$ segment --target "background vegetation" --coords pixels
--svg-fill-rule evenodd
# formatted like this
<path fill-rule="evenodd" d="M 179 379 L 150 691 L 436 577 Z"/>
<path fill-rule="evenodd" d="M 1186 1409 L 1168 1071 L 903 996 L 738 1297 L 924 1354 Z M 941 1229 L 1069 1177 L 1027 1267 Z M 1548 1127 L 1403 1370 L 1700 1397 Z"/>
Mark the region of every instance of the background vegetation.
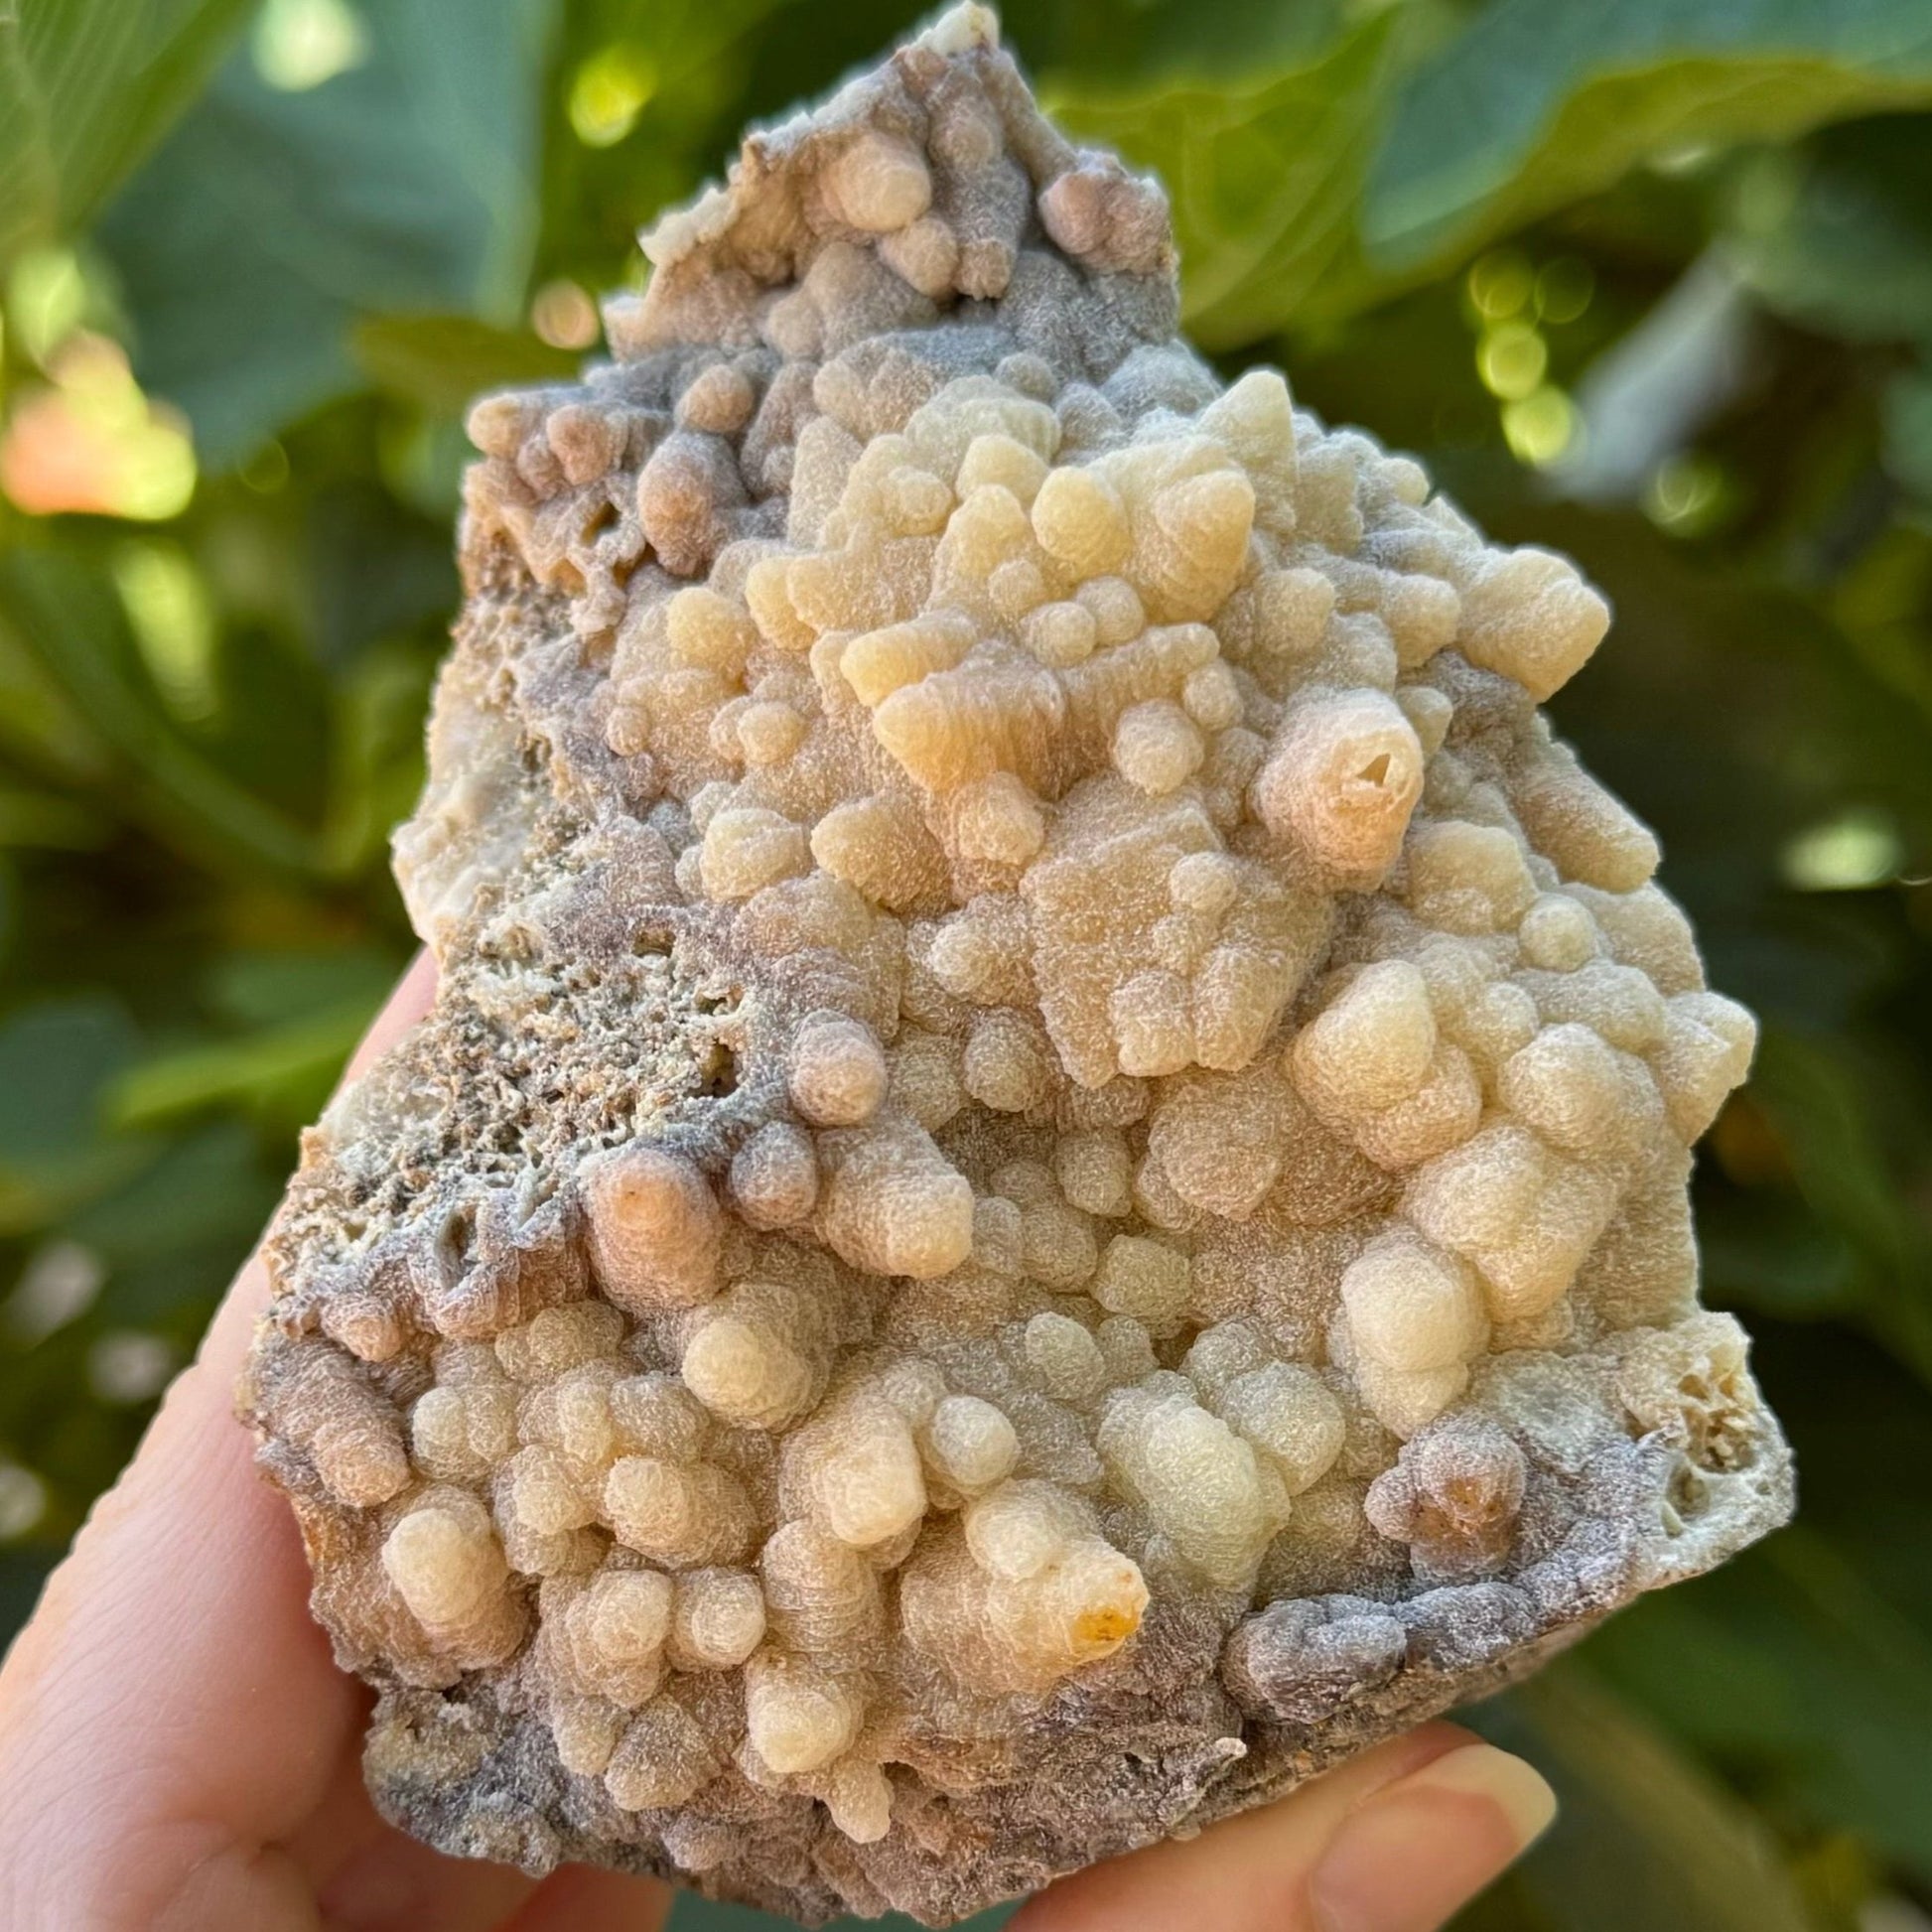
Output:
<path fill-rule="evenodd" d="M 1192 330 L 1227 364 L 1279 358 L 1306 401 L 1417 452 L 1486 525 L 1574 551 L 1619 608 L 1613 641 L 1556 708 L 1591 763 L 1657 825 L 1722 984 L 1767 1021 L 1759 1071 L 1714 1133 L 1699 1179 L 1712 1299 L 1745 1311 L 1805 1472 L 1802 1521 L 1716 1577 L 1642 1604 L 1479 1722 L 1538 1757 L 1565 1788 L 1567 1819 L 1522 1873 L 1465 1921 L 1488 1932 L 1923 1932 L 1932 1900 L 1932 0 L 1013 0 L 1007 30 L 1067 121 L 1163 171 L 1177 205 Z M 385 870 L 384 833 L 413 797 L 421 708 L 456 591 L 449 557 L 465 398 L 485 384 L 567 367 L 596 342 L 595 291 L 636 276 L 631 229 L 720 165 L 738 125 L 828 83 L 908 22 L 892 0 L 0 0 L 0 1642 L 132 1443 L 267 1210 L 337 1065 L 410 946 Z"/>

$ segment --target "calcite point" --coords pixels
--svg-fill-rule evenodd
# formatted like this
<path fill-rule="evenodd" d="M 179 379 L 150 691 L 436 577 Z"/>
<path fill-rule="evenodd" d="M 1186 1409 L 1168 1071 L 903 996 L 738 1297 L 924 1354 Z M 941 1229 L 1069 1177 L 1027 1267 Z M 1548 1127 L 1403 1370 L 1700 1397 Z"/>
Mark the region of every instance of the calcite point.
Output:
<path fill-rule="evenodd" d="M 1609 610 L 1562 557 L 1490 545 L 1412 461 L 1302 411 L 1270 369 L 1225 384 L 1177 336 L 1173 245 L 1161 190 L 1045 123 L 983 8 L 964 6 L 814 111 L 749 139 L 728 183 L 648 235 L 649 286 L 606 310 L 611 356 L 575 384 L 481 401 L 461 543 L 468 598 L 436 701 L 427 793 L 395 846 L 403 892 L 442 972 L 435 1011 L 314 1129 L 267 1252 L 277 1291 L 243 1392 L 266 1469 L 300 1514 L 336 1654 L 377 1689 L 366 1772 L 383 1812 L 438 1848 L 543 1869 L 570 1859 L 651 1873 L 807 1919 L 896 1908 L 939 1925 L 1084 1864 L 1268 1799 L 1365 1744 L 1520 1674 L 1636 1593 L 1711 1567 L 1788 1513 L 1790 1464 L 1731 1318 L 1699 1311 L 1688 1153 L 1750 1061 L 1753 1022 L 1707 984 L 1648 830 L 1583 771 L 1537 711 L 1603 638 Z"/>

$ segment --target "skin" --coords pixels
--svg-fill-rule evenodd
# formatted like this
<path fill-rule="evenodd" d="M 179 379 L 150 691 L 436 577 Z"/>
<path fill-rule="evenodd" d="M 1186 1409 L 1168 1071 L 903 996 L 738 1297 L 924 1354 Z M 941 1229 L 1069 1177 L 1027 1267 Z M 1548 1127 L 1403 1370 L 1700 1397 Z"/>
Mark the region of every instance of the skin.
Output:
<path fill-rule="evenodd" d="M 307 1612 L 308 1571 L 291 1512 L 252 1468 L 252 1443 L 233 1417 L 233 1389 L 269 1285 L 260 1261 L 249 1261 L 214 1319 L 196 1362 L 173 1384 L 133 1462 L 91 1515 L 0 1670 L 0 1926 L 85 1932 L 656 1932 L 672 1903 L 668 1887 L 574 1865 L 538 1882 L 505 1867 L 444 1858 L 382 1823 L 364 1791 L 358 1757 L 369 1693 L 334 1666 L 326 1637 Z M 1186 1922 L 1245 1932 L 1431 1932 L 1502 1869 L 1548 1821 L 1554 1804 L 1537 1773 L 1449 1725 L 1430 1725 L 1359 1758 L 1279 1803 L 1062 1880 L 1022 1908 L 1015 1932 L 1158 1932 Z M 435 975 L 425 959 L 407 975 L 350 1065 L 351 1078 L 429 1008 Z"/>

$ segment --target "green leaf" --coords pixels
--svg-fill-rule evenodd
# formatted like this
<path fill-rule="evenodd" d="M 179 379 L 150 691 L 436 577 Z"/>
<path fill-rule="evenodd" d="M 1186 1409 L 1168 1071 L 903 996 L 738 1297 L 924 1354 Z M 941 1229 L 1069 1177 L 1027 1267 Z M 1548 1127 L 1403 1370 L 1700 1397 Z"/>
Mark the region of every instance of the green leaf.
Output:
<path fill-rule="evenodd" d="M 1736 1191 L 1700 1206 L 1699 1231 L 1707 1290 L 1725 1304 L 1798 1321 L 1858 1312 L 1862 1286 L 1857 1257 L 1840 1229 L 1826 1225 L 1799 1199 L 1761 1189 Z"/>
<path fill-rule="evenodd" d="M 358 998 L 234 1041 L 189 1047 L 152 1059 L 131 1070 L 115 1085 L 110 1110 L 116 1125 L 129 1129 L 150 1128 L 219 1105 L 305 1112 L 322 1099 L 372 1016 L 371 1003 Z"/>
<path fill-rule="evenodd" d="M 251 1134 L 238 1120 L 216 1120 L 168 1145 L 122 1185 L 68 1221 L 65 1233 L 105 1257 L 117 1277 L 161 1258 L 185 1254 L 199 1262 L 211 1247 L 226 1249 L 230 1269 L 273 1207 L 277 1188 Z M 213 1298 L 226 1284 L 219 1267 L 194 1287 L 194 1294 Z M 126 1318 L 134 1311 L 111 1280 L 105 1293 L 116 1316 Z M 144 1313 L 163 1311 L 151 1305 Z"/>
<path fill-rule="evenodd" d="M 1637 162 L 1699 145 L 1782 139 L 1824 122 L 1932 100 L 1932 17 L 1917 0 L 1498 0 L 1411 77 L 1400 95 L 1370 179 L 1361 224 L 1371 261 L 1390 271 L 1409 271 L 1607 188 Z"/>
<path fill-rule="evenodd" d="M 338 756 L 332 775 L 325 839 L 329 866 L 339 876 L 349 877 L 374 865 L 386 851 L 389 832 L 410 813 L 423 780 L 423 718 L 431 681 L 431 667 L 422 657 L 395 649 L 371 651 L 340 692 L 335 740 Z"/>
<path fill-rule="evenodd" d="M 448 510 L 433 519 L 406 511 L 391 488 L 364 476 L 344 486 L 323 488 L 314 498 L 304 527 L 301 566 L 308 598 L 300 618 L 318 656 L 335 674 L 339 698 L 344 695 L 343 677 L 355 681 L 371 657 L 411 656 L 419 667 L 418 723 L 429 677 L 447 645 L 448 627 L 461 597 L 452 544 L 453 514 Z M 387 437 L 371 453 L 372 463 L 387 467 Z"/>
<path fill-rule="evenodd" d="M 73 234 L 198 91 L 254 0 L 21 0 L 13 7 L 0 7 L 0 266 L 26 247 Z"/>
<path fill-rule="evenodd" d="M 1825 131 L 1808 156 L 1768 155 L 1747 172 L 1738 199 L 1740 219 L 1726 246 L 1763 302 L 1799 325 L 1853 342 L 1917 340 L 1932 345 L 1932 117 L 1897 114 Z"/>
<path fill-rule="evenodd" d="M 50 1550 L 0 1550 L 0 1659 L 4 1657 L 10 1639 L 31 1613 L 49 1573 L 57 1560 L 58 1553 Z"/>
<path fill-rule="evenodd" d="M 126 1014 L 110 1001 L 82 998 L 28 1007 L 0 1023 L 0 1088 L 9 1103 L 0 1113 L 0 1163 L 21 1169 L 55 1161 L 90 1148 L 99 1127 L 101 1097 L 107 1085 L 138 1049 L 138 1035 Z"/>
<path fill-rule="evenodd" d="M 1277 0 L 1035 0 L 1035 5 L 1004 9 L 1003 35 L 1032 72 L 1099 76 L 1144 84 L 1155 78 L 1243 80 L 1310 55 L 1332 41 L 1340 23 L 1357 11 L 1344 0 L 1299 0 L 1292 6 Z"/>
<path fill-rule="evenodd" d="M 100 781 L 108 767 L 108 754 L 99 737 L 62 689 L 59 680 L 43 666 L 0 609 L 0 751 L 20 760 L 36 774 L 83 783 Z"/>
<path fill-rule="evenodd" d="M 1932 1723 L 1932 1650 L 1921 1627 L 1894 1604 L 1863 1570 L 1855 1543 L 1810 1531 L 1801 1521 L 1720 1576 L 1645 1603 L 1593 1641 L 1590 1654 L 1690 1743 L 1716 1759 L 1740 1766 L 1779 1811 L 1868 1838 L 1926 1878 L 1932 1878 L 1932 1768 L 1922 1743 Z M 1890 1533 L 1924 1543 L 1929 1530 L 1921 1507 L 1912 1518 L 1893 1517 Z"/>
<path fill-rule="evenodd" d="M 1456 1924 L 1468 1932 L 1526 1924 L 1556 1932 L 1808 1932 L 1815 1931 L 1773 1842 L 1747 1811 L 1577 1663 L 1567 1660 L 1470 1716 L 1478 1730 L 1534 1762 L 1557 1790 L 1562 1807 L 1557 1824 L 1498 1891 Z"/>
<path fill-rule="evenodd" d="M 103 1107 L 109 1088 L 139 1049 L 139 1036 L 125 1011 L 111 999 L 85 996 L 29 1005 L 0 1023 L 0 1234 L 34 1229 L 126 1171 L 140 1157 L 139 1145 L 115 1141 L 107 1133 Z"/>
<path fill-rule="evenodd" d="M 125 614 L 103 569 L 79 551 L 43 543 L 0 550 L 0 660 L 10 653 L 28 660 L 72 712 L 85 720 L 102 743 L 124 786 L 130 813 L 194 855 L 299 873 L 315 867 L 317 851 L 308 835 L 209 761 L 175 728 L 148 679 L 129 635 Z"/>
<path fill-rule="evenodd" d="M 457 23 L 441 0 L 387 0 L 368 9 L 369 59 L 305 92 L 278 91 L 244 55 L 228 62 L 210 92 L 118 201 L 101 236 L 124 281 L 142 381 L 188 410 L 204 460 L 220 467 L 246 456 L 283 425 L 360 384 L 350 334 L 365 316 L 451 310 L 506 325 L 516 311 L 534 232 L 537 86 L 552 0 L 476 0 Z"/>
<path fill-rule="evenodd" d="M 111 830 L 105 820 L 84 806 L 56 794 L 0 783 L 0 847 L 26 847 L 77 851 L 93 850 L 106 842 Z"/>
<path fill-rule="evenodd" d="M 1806 1038 L 1782 1028 L 1767 1029 L 1753 1073 L 1751 1096 L 1775 1123 L 1803 1196 L 1820 1218 L 1847 1236 L 1865 1264 L 1869 1282 L 1863 1300 L 1869 1318 L 1898 1352 L 1932 1382 L 1932 1230 L 1902 1191 L 1895 1156 L 1884 1133 L 1884 1116 L 1868 1070 L 1841 1042 Z"/>
<path fill-rule="evenodd" d="M 391 988 L 402 967 L 402 962 L 370 946 L 355 946 L 322 951 L 238 951 L 217 960 L 210 975 L 209 1002 L 223 1017 L 247 1027 L 268 1028 L 310 1019 L 329 1008 L 358 1003 L 371 1015 Z"/>
<path fill-rule="evenodd" d="M 1925 502 L 1932 502 L 1932 373 L 1913 371 L 1898 375 L 1887 386 L 1883 401 L 1885 465 L 1896 480 Z"/>
<path fill-rule="evenodd" d="M 1072 134 L 1119 147 L 1135 164 L 1160 174 L 1173 203 L 1183 270 L 1183 306 L 1189 333 L 1207 348 L 1231 346 L 1277 331 L 1307 306 L 1333 310 L 1355 275 L 1354 211 L 1398 50 L 1398 15 L 1390 10 L 1357 29 L 1316 60 L 1245 84 L 1177 82 L 1149 93 L 1106 95 L 1055 90 L 1048 103 Z"/>
<path fill-rule="evenodd" d="M 531 334 L 498 328 L 471 317 L 419 315 L 368 318 L 355 328 L 351 342 L 357 362 L 372 381 L 385 392 L 442 415 L 459 416 L 478 395 L 490 388 L 570 379 L 580 362 L 578 355 L 551 347 Z"/>

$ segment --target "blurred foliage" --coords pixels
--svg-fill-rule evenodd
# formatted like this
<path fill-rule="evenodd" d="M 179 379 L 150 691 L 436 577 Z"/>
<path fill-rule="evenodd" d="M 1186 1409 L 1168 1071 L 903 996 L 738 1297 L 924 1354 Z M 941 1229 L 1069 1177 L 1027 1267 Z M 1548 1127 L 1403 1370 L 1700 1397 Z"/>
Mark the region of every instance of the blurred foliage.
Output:
<path fill-rule="evenodd" d="M 1932 0 L 1037 0 L 1008 30 L 1068 124 L 1164 172 L 1183 238 L 1189 324 L 1226 364 L 1282 359 L 1308 403 L 1417 452 L 1486 525 L 1573 551 L 1618 605 L 1613 641 L 1555 708 L 1591 764 L 1658 826 L 1720 983 L 1766 1019 L 1760 1067 L 1706 1148 L 1698 1185 L 1712 1299 L 1749 1314 L 1763 1378 L 1800 1447 L 1802 1522 L 1713 1578 L 1644 1602 L 1475 1721 L 1549 1766 L 1568 1808 L 1545 1847 L 1465 1921 L 1483 1932 L 1902 1932 L 1932 1903 Z M 718 168 L 738 127 L 830 82 L 908 24 L 904 0 L 472 0 L 459 33 L 433 0 L 0 0 L 0 1637 L 116 1467 L 269 1208 L 307 1121 L 411 943 L 385 871 L 385 837 L 420 780 L 420 717 L 457 589 L 449 555 L 468 395 L 569 367 L 598 338 L 592 292 L 637 278 L 631 230 Z M 686 1905 L 680 1923 L 751 1921 Z"/>
<path fill-rule="evenodd" d="M 198 89 L 249 8 L 249 0 L 163 0 L 133 7 L 120 0 L 61 0 L 22 11 L 10 5 L 0 37 L 0 251 L 11 253 L 36 240 L 57 240 L 79 226 Z"/>

